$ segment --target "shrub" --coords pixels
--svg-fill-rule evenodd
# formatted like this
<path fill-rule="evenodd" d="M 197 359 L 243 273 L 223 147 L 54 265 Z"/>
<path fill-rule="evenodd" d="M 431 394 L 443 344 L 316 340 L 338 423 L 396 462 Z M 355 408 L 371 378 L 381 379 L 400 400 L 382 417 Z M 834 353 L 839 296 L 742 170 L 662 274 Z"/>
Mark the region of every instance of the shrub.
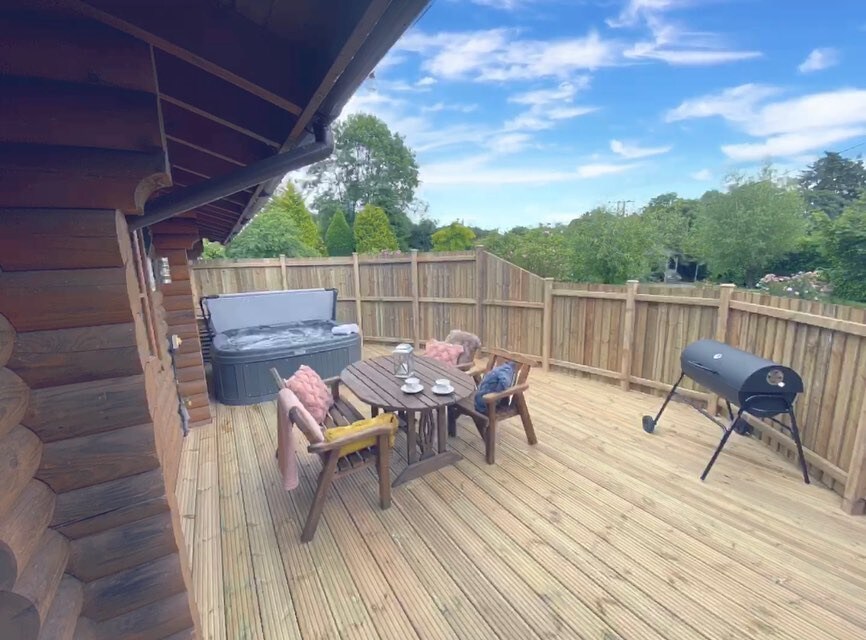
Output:
<path fill-rule="evenodd" d="M 396 236 L 388 221 L 388 217 L 382 208 L 368 204 L 355 216 L 354 233 L 356 250 L 360 253 L 377 253 L 384 250 L 395 250 L 399 248 Z"/>
<path fill-rule="evenodd" d="M 767 274 L 756 284 L 757 288 L 772 295 L 816 301 L 828 299 L 831 289 L 824 273 L 820 271 L 810 271 L 808 272 L 800 272 L 791 276 L 778 276 L 774 274 Z"/>
<path fill-rule="evenodd" d="M 342 210 L 338 210 L 333 216 L 327 230 L 325 237 L 326 248 L 330 256 L 348 256 L 353 253 L 355 244 L 352 230 L 348 224 Z"/>

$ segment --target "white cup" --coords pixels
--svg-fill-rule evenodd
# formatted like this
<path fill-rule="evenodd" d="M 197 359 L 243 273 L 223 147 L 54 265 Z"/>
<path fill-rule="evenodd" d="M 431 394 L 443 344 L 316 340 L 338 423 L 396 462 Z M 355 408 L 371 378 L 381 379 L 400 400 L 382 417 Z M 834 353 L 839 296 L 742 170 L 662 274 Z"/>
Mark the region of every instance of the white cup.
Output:
<path fill-rule="evenodd" d="M 435 384 L 437 387 L 444 388 L 448 388 L 452 385 L 449 379 L 441 378 L 443 379 L 439 379 L 435 380 Z"/>
<path fill-rule="evenodd" d="M 405 379 L 405 384 L 410 387 L 415 387 L 420 385 L 420 379 L 416 377 L 409 377 Z"/>

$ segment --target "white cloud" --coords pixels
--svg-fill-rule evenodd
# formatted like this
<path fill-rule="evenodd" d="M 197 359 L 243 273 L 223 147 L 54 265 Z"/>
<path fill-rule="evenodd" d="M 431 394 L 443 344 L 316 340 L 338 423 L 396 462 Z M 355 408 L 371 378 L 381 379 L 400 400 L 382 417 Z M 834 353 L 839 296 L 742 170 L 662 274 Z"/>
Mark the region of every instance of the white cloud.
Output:
<path fill-rule="evenodd" d="M 638 145 L 630 144 L 616 139 L 610 140 L 610 147 L 611 151 L 620 156 L 627 159 L 636 159 L 664 154 L 670 151 L 672 146 L 642 147 Z"/>
<path fill-rule="evenodd" d="M 671 122 L 695 118 L 721 117 L 737 129 L 754 138 L 762 138 L 757 141 L 724 145 L 721 150 L 733 160 L 743 161 L 790 157 L 825 148 L 843 141 L 866 133 L 866 89 L 842 89 L 811 94 L 783 100 L 768 101 L 780 92 L 776 88 L 751 84 L 730 88 L 718 93 L 687 100 L 666 114 L 666 121 Z"/>
<path fill-rule="evenodd" d="M 507 133 L 500 135 L 493 136 L 487 144 L 492 151 L 502 154 L 515 153 L 533 146 L 531 134 L 516 132 L 514 133 Z"/>
<path fill-rule="evenodd" d="M 548 89 L 542 89 L 530 91 L 513 95 L 508 98 L 508 102 L 532 106 L 545 106 L 549 104 L 573 100 L 578 91 L 586 89 L 589 86 L 590 80 L 589 76 L 584 75 L 570 81 L 563 82 L 554 88 Z"/>
<path fill-rule="evenodd" d="M 701 170 L 691 173 L 690 176 L 693 179 L 697 181 L 701 181 L 705 182 L 713 179 L 713 173 L 708 169 L 701 169 Z"/>
<path fill-rule="evenodd" d="M 478 109 L 478 104 L 471 104 L 449 103 L 441 101 L 420 107 L 422 112 L 439 112 L 448 111 L 462 113 L 472 113 Z"/>
<path fill-rule="evenodd" d="M 630 27 L 638 25 L 641 21 L 662 12 L 671 10 L 689 4 L 689 0 L 627 0 L 623 8 L 617 17 L 608 19 L 606 22 L 611 28 Z"/>
<path fill-rule="evenodd" d="M 510 96 L 508 101 L 515 104 L 528 105 L 528 109 L 517 116 L 507 121 L 504 125 L 505 131 L 517 131 L 521 130 L 536 131 L 545 130 L 553 128 L 557 122 L 582 116 L 597 111 L 598 107 L 573 105 L 573 100 L 578 91 L 585 88 L 589 85 L 589 78 L 584 76 L 569 82 L 564 82 L 553 88 L 534 90 Z"/>
<path fill-rule="evenodd" d="M 748 143 L 723 145 L 722 150 L 730 159 L 737 161 L 760 161 L 770 158 L 789 157 L 815 150 L 822 150 L 843 141 L 866 134 L 866 126 L 856 128 L 830 128 L 788 133 L 772 136 L 759 143 Z"/>
<path fill-rule="evenodd" d="M 631 170 L 640 166 L 636 163 L 624 164 L 600 163 L 580 165 L 577 169 L 577 175 L 581 178 L 592 178 L 621 173 Z"/>
<path fill-rule="evenodd" d="M 583 37 L 544 41 L 519 38 L 518 30 L 498 28 L 479 31 L 427 33 L 419 31 L 410 31 L 394 47 L 399 50 L 417 53 L 423 56 L 422 68 L 432 76 L 453 80 L 475 80 L 485 82 L 500 82 L 552 78 L 568 79 L 578 71 L 595 69 L 618 64 L 621 46 L 615 41 L 603 39 L 597 32 L 592 31 Z"/>
<path fill-rule="evenodd" d="M 833 48 L 816 48 L 811 51 L 807 57 L 798 67 L 798 71 L 803 74 L 822 70 L 829 68 L 838 64 L 840 60 L 840 55 L 837 49 Z"/>
<path fill-rule="evenodd" d="M 418 80 L 415 85 L 419 87 L 428 87 L 433 85 L 437 83 L 437 80 L 431 76 L 425 76 Z"/>
<path fill-rule="evenodd" d="M 527 0 L 469 0 L 474 4 L 489 7 L 500 10 L 511 11 L 521 8 L 527 4 Z"/>

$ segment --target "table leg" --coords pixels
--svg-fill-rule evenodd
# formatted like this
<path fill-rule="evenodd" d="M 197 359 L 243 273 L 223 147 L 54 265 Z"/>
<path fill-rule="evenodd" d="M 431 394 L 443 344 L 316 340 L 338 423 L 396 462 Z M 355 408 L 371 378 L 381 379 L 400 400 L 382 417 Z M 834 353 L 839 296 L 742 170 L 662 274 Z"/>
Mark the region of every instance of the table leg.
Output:
<path fill-rule="evenodd" d="M 462 457 L 455 452 L 447 451 L 446 420 L 446 407 L 436 408 L 436 416 L 433 410 L 421 411 L 416 418 L 416 414 L 411 411 L 407 412 L 407 427 L 408 465 L 393 482 L 392 486 L 396 487 L 409 481 L 457 462 Z M 423 449 L 419 461 L 418 445 L 420 441 Z M 433 441 L 434 436 L 438 441 L 438 445 L 434 446 Z"/>
<path fill-rule="evenodd" d="M 407 431 L 407 458 L 410 466 L 418 461 L 417 437 L 416 416 L 414 411 L 406 411 Z"/>

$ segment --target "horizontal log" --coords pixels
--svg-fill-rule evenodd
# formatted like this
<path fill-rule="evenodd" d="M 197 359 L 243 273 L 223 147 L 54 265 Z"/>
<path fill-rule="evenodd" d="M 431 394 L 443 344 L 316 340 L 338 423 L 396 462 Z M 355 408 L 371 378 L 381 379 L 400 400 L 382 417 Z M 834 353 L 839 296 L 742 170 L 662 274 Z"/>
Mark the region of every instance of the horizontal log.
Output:
<path fill-rule="evenodd" d="M 83 602 L 83 588 L 80 581 L 69 575 L 64 575 L 61 580 L 38 636 L 38 640 L 73 640 L 76 626 Z"/>
<path fill-rule="evenodd" d="M 190 611 L 189 596 L 185 592 L 168 597 L 126 614 L 92 625 L 93 633 L 92 640 L 114 640 L 127 637 L 139 640 L 163 640 L 191 627 L 193 623 Z"/>
<path fill-rule="evenodd" d="M 148 405 L 143 374 L 127 377 L 85 382 L 33 390 L 28 409 L 21 422 L 35 432 L 46 443 L 150 422 L 151 417 Z"/>
<path fill-rule="evenodd" d="M 851 335 L 866 337 L 866 324 L 793 310 L 774 307 L 732 300 L 729 308 L 774 318 L 842 332 Z"/>
<path fill-rule="evenodd" d="M 9 364 L 11 369 L 25 381 L 31 389 L 39 389 L 65 383 L 79 383 L 129 377 L 141 373 L 142 368 L 137 346 L 112 349 L 66 353 L 61 352 L 29 354 L 18 352 Z"/>
<path fill-rule="evenodd" d="M 163 472 L 159 469 L 154 469 L 142 473 L 74 490 L 58 495 L 50 526 L 72 539 L 75 539 L 90 535 L 167 510 Z"/>
<path fill-rule="evenodd" d="M 154 237 L 154 243 L 158 251 L 171 249 L 186 250 L 192 249 L 195 244 L 200 240 L 198 232 L 193 235 L 163 235 Z M 174 160 L 173 155 L 171 160 Z"/>
<path fill-rule="evenodd" d="M 177 368 L 177 380 L 182 383 L 201 380 L 205 380 L 205 373 L 203 365 L 199 364 L 191 367 L 181 368 Z"/>
<path fill-rule="evenodd" d="M 176 218 L 172 218 L 155 224 L 150 227 L 152 233 L 154 237 L 154 245 L 159 247 L 159 241 L 160 237 L 173 235 L 192 236 L 198 238 L 199 230 L 194 221 Z"/>
<path fill-rule="evenodd" d="M 121 216 L 113 211 L 97 210 L 43 209 L 3 210 L 3 232 L 0 236 L 0 268 L 6 271 L 17 271 L 63 269 L 84 269 L 123 266 L 126 256 L 118 239 L 124 231 Z"/>
<path fill-rule="evenodd" d="M 0 371 L 0 438 L 4 437 L 17 426 L 25 415 L 29 404 L 31 391 L 22 379 L 12 371 L 3 367 Z"/>
<path fill-rule="evenodd" d="M 11 356 L 16 343 L 16 332 L 14 328 L 4 315 L 0 315 L 0 368 L 5 367 Z"/>
<path fill-rule="evenodd" d="M 47 146 L 4 143 L 0 145 L 0 201 L 10 207 L 89 208 L 115 208 L 128 213 L 141 213 L 145 202 L 155 192 L 171 184 L 166 156 L 163 152 L 149 153 L 80 147 Z"/>
<path fill-rule="evenodd" d="M 190 367 L 203 366 L 203 364 L 200 352 L 195 351 L 190 353 L 176 353 L 174 357 L 175 359 L 175 365 L 179 368 L 185 368 Z"/>
<path fill-rule="evenodd" d="M 165 320 L 170 327 L 173 326 L 185 324 L 197 324 L 197 320 L 193 306 L 191 304 L 190 308 L 176 311 L 167 311 L 165 314 Z"/>
<path fill-rule="evenodd" d="M 31 480 L 11 508 L 0 522 L 0 590 L 11 590 L 29 561 L 50 521 L 55 501 L 55 494 L 43 483 L 36 480 Z"/>
<path fill-rule="evenodd" d="M 20 333 L 38 331 L 109 325 L 132 322 L 133 318 L 127 286 L 127 276 L 125 268 L 102 268 L 17 272 L 0 272 L 0 310 Z"/>
<path fill-rule="evenodd" d="M 185 398 L 193 396 L 198 394 L 207 393 L 207 387 L 206 382 L 203 378 L 178 384 L 180 395 Z"/>
<path fill-rule="evenodd" d="M 200 426 L 200 425 L 211 422 L 212 418 L 209 405 L 204 405 L 200 407 L 189 409 L 189 413 L 190 425 Z"/>
<path fill-rule="evenodd" d="M 114 574 L 177 551 L 171 523 L 171 516 L 168 511 L 92 535 L 71 542 L 71 554 L 67 571 L 84 582 L 88 582 Z"/>
<path fill-rule="evenodd" d="M 135 329 L 132 323 L 55 330 L 35 331 L 19 334 L 16 343 L 15 353 L 36 354 L 48 354 L 58 352 L 72 353 L 136 346 Z"/>
<path fill-rule="evenodd" d="M 97 622 L 128 613 L 134 610 L 165 598 L 185 591 L 179 555 L 174 553 L 88 583 L 84 590 L 84 602 L 82 613 L 92 620 Z"/>
<path fill-rule="evenodd" d="M 93 84 L 73 84 L 41 79 L 5 76 L 0 81 L 0 142 L 72 146 L 148 152 L 162 150 L 162 138 L 159 122 L 157 98 L 154 94 Z"/>
<path fill-rule="evenodd" d="M 22 426 L 17 426 L 0 441 L 0 498 L 0 521 L 13 505 L 36 472 L 41 458 L 42 444 L 38 437 L 30 430 Z"/>
<path fill-rule="evenodd" d="M 672 304 L 690 306 L 697 306 L 718 307 L 720 303 L 719 298 L 711 298 L 667 295 L 641 294 L 636 294 L 635 299 L 642 302 L 659 303 Z"/>
<path fill-rule="evenodd" d="M 141 473 L 159 467 L 159 462 L 156 452 L 152 425 L 148 423 L 112 431 L 47 443 L 43 449 L 42 459 L 37 476 L 58 493 L 69 491 Z"/>
<path fill-rule="evenodd" d="M 185 264 L 184 265 L 170 264 L 170 274 L 173 281 L 189 281 L 191 273 L 189 266 Z"/>
<path fill-rule="evenodd" d="M 210 400 L 208 393 L 204 391 L 204 393 L 195 394 L 190 396 L 186 398 L 187 405 L 188 411 L 196 408 L 209 406 Z"/>
<path fill-rule="evenodd" d="M 65 15 L 50 20 L 41 15 L 38 20 L 26 15 L 4 14 L 0 20 L 0 42 L 4 42 L 4 54 L 0 61 L 0 73 L 25 77 L 32 77 L 145 91 L 155 94 L 156 88 L 150 47 L 139 40 L 96 22 Z"/>
<path fill-rule="evenodd" d="M 164 299 L 163 304 L 164 310 L 168 312 L 173 311 L 182 311 L 194 309 L 194 302 L 191 296 L 172 296 Z"/>
<path fill-rule="evenodd" d="M 189 265 L 189 260 L 187 252 L 184 250 L 168 249 L 164 249 L 159 252 L 160 257 L 167 257 L 171 267 L 180 266 L 180 265 L 187 266 Z"/>
<path fill-rule="evenodd" d="M 13 592 L 27 599 L 31 604 L 32 611 L 36 613 L 40 629 L 47 616 L 64 573 L 69 556 L 69 543 L 62 535 L 50 529 L 46 529 L 39 538 L 39 543 L 27 566 L 14 587 Z M 39 636 L 33 635 L 34 640 Z M 4 594 L 0 593 L 0 599 Z"/>
<path fill-rule="evenodd" d="M 189 280 L 182 280 L 177 282 L 173 281 L 169 283 L 160 283 L 158 287 L 164 297 L 177 296 L 185 296 L 190 297 L 192 294 L 192 288 Z"/>
<path fill-rule="evenodd" d="M 589 291 L 585 290 L 557 289 L 553 289 L 551 293 L 553 297 L 571 297 L 595 299 L 606 299 L 625 300 L 627 296 L 626 292 Z"/>

